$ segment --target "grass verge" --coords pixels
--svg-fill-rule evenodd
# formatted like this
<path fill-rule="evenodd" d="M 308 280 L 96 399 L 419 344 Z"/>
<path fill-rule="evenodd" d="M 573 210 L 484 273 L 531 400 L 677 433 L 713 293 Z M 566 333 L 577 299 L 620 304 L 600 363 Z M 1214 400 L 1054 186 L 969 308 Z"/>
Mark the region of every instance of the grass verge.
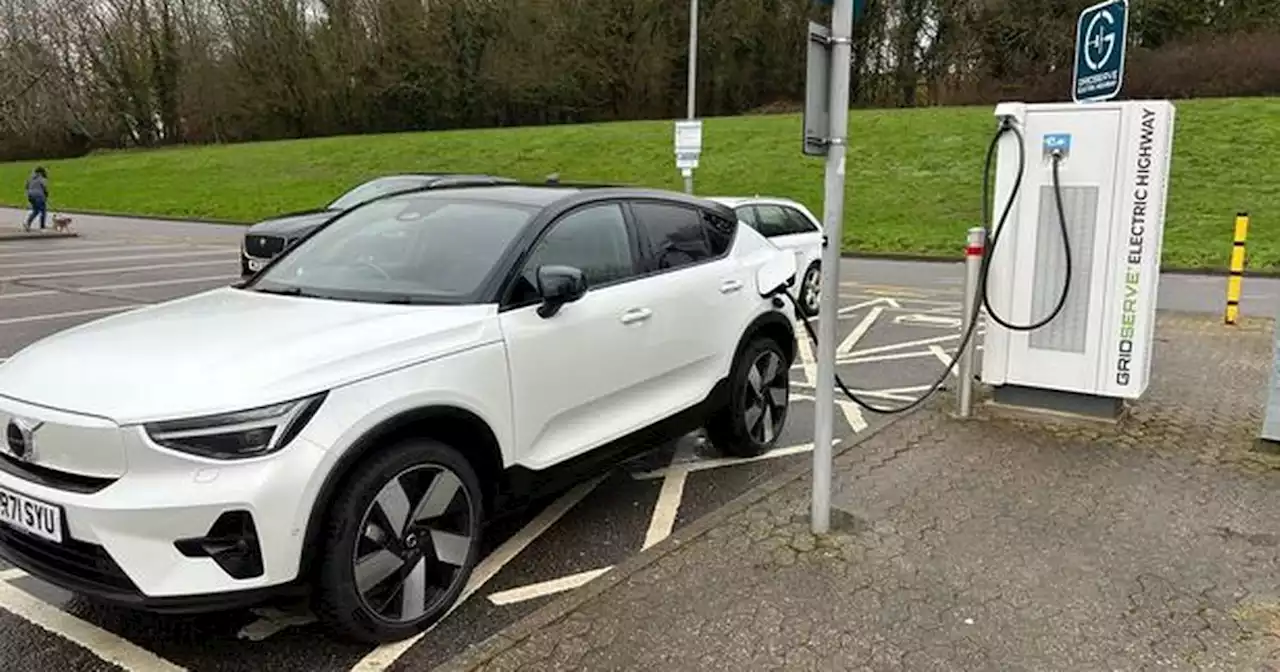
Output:
<path fill-rule="evenodd" d="M 81 159 L 49 162 L 53 209 L 249 222 L 285 211 L 316 207 L 352 185 L 379 174 L 403 171 L 460 171 L 498 174 L 534 180 L 558 171 L 564 180 L 603 181 L 676 189 L 683 188 L 671 154 L 671 121 L 356 136 L 234 145 L 98 153 Z M 966 228 L 978 224 L 982 160 L 994 123 L 990 107 L 855 111 L 851 113 L 844 250 L 858 252 L 959 256 Z M 1230 256 L 1234 213 L 1245 209 L 1254 216 L 1248 248 L 1250 269 L 1280 269 L 1280 228 L 1268 225 L 1280 212 L 1280 97 L 1179 101 L 1173 172 L 1164 246 L 1164 264 L 1178 268 L 1224 268 Z M 794 197 L 821 213 L 824 162 L 799 154 L 800 120 L 796 114 L 706 119 L 702 166 L 695 174 L 695 190 L 702 195 L 768 194 Z M 25 206 L 22 185 L 32 163 L 0 164 L 0 204 Z"/>

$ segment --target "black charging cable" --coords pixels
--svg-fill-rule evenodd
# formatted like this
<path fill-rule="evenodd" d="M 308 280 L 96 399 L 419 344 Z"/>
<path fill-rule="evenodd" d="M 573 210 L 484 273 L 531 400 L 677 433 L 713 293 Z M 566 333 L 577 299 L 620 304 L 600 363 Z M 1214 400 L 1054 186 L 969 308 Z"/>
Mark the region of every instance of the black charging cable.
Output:
<path fill-rule="evenodd" d="M 1062 200 L 1059 171 L 1062 155 L 1060 149 L 1052 152 L 1052 170 L 1053 188 L 1063 246 L 1065 269 L 1063 286 L 1055 306 L 1047 316 L 1033 323 L 1024 325 L 1014 324 L 999 315 L 990 302 L 988 289 L 989 279 L 988 269 L 991 259 L 995 256 L 1001 235 L 1004 231 L 1004 224 L 1014 204 L 1025 173 L 1026 153 L 1024 136 L 1008 117 L 1002 119 L 1000 128 L 989 148 L 984 165 L 982 195 L 982 211 L 984 223 L 989 221 L 989 207 L 990 169 L 1000 136 L 1005 132 L 1012 132 L 1018 140 L 1019 154 L 1019 167 L 1013 190 L 1001 216 L 1001 224 L 993 231 L 988 229 L 989 242 L 984 253 L 983 270 L 981 277 L 982 304 L 991 319 L 1003 327 L 1013 331 L 1032 331 L 1042 328 L 1058 316 L 1064 308 L 1072 284 L 1073 266 L 1069 234 Z"/>
<path fill-rule="evenodd" d="M 1062 158 L 1060 150 L 1053 153 L 1053 184 L 1066 261 L 1066 277 L 1061 295 L 1055 308 L 1048 317 L 1032 325 L 1013 325 L 997 316 L 989 305 L 987 290 L 990 265 L 998 239 L 1015 204 L 1025 173 L 1025 139 L 1012 120 L 1005 117 L 991 140 L 984 164 L 983 179 L 982 210 L 984 228 L 988 228 L 989 242 L 981 263 L 979 285 L 983 300 L 974 302 L 974 307 L 969 319 L 969 325 L 962 337 L 957 353 L 964 352 L 975 332 L 981 310 L 985 307 L 989 315 L 1000 325 L 1012 330 L 1029 331 L 1042 327 L 1056 317 L 1062 310 L 1070 287 L 1072 274 L 1072 260 L 1066 220 L 1062 203 L 1058 168 Z M 987 227 L 989 206 L 990 171 L 998 144 L 1005 133 L 1013 133 L 1018 140 L 1019 152 L 1019 169 L 1011 192 L 994 231 Z M 926 392 L 913 401 L 901 406 L 888 408 L 877 406 L 862 399 L 849 389 L 839 375 L 835 375 L 836 385 L 848 399 L 863 409 L 873 413 L 887 415 L 904 413 L 920 405 L 941 389 L 960 359 L 956 355 Z M 784 287 L 780 292 L 787 296 L 811 340 L 816 346 L 818 337 L 809 320 L 800 309 L 798 300 Z"/>

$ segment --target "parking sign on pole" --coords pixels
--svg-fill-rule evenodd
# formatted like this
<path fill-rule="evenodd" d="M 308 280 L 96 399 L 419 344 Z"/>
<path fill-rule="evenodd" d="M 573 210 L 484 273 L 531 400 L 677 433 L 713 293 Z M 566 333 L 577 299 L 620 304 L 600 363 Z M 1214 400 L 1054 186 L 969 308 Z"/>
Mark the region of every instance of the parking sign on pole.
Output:
<path fill-rule="evenodd" d="M 855 14 L 855 0 L 834 0 L 829 42 L 831 51 L 829 76 L 828 121 L 824 201 L 824 233 L 817 352 L 816 400 L 813 460 L 813 488 L 811 508 L 811 529 L 814 534 L 823 535 L 829 533 L 833 464 L 837 299 L 839 291 L 840 252 L 843 236 L 843 214 L 851 59 L 852 31 Z"/>

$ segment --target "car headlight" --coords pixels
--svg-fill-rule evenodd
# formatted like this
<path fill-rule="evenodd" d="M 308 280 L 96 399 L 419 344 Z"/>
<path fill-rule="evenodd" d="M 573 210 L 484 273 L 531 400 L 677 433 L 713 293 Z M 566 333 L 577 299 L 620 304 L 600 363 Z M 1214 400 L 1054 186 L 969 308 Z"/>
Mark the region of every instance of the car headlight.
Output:
<path fill-rule="evenodd" d="M 247 410 L 217 415 L 166 421 L 145 424 L 144 428 L 151 440 L 164 447 L 212 459 L 229 460 L 257 457 L 278 451 L 298 435 L 323 402 L 326 392 L 310 397 Z"/>

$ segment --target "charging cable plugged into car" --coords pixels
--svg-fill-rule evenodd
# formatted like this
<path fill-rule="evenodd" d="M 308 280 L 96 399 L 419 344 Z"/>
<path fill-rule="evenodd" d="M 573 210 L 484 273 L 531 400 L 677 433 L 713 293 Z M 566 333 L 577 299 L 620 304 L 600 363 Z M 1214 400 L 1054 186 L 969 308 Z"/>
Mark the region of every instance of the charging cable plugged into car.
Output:
<path fill-rule="evenodd" d="M 989 271 L 1010 214 L 1016 204 L 1026 169 L 1026 149 L 1024 135 L 1013 117 L 1006 115 L 1000 118 L 999 126 L 990 143 L 985 159 L 983 171 L 981 207 L 983 228 L 987 229 L 988 249 L 981 262 L 977 287 L 973 289 L 979 294 L 956 352 L 964 353 L 974 335 L 980 313 L 984 307 L 988 316 L 999 325 L 1012 331 L 1028 332 L 1037 330 L 1049 324 L 1062 313 L 1070 291 L 1073 273 L 1071 247 L 1060 182 L 1060 165 L 1066 154 L 1057 146 L 1047 153 L 1052 163 L 1052 185 L 1065 262 L 1065 272 L 1063 284 L 1054 308 L 1045 316 L 1029 324 L 1016 324 L 999 314 L 990 303 Z M 990 226 L 991 219 L 989 194 L 991 170 L 999 143 L 1006 134 L 1012 134 L 1018 143 L 1018 169 L 1011 191 L 995 227 Z M 866 411 L 883 415 L 899 414 L 912 410 L 941 390 L 960 358 L 957 354 L 925 392 L 913 401 L 897 407 L 885 407 L 870 403 L 853 392 L 836 373 L 835 384 L 849 400 Z M 800 308 L 800 302 L 785 285 L 775 290 L 775 294 L 786 296 L 813 343 L 817 345 L 818 337 L 808 318 Z"/>

